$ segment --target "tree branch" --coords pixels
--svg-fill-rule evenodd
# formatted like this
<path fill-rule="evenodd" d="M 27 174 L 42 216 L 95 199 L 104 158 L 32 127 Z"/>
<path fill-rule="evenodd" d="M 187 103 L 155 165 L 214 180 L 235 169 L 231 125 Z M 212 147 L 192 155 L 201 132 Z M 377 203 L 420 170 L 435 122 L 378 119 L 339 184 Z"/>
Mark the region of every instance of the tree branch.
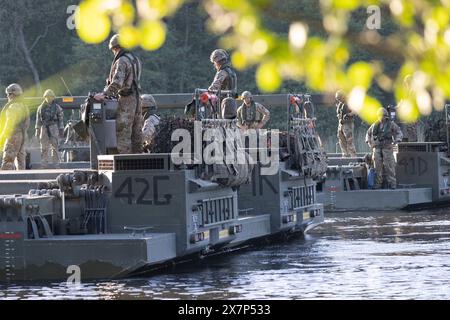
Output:
<path fill-rule="evenodd" d="M 369 30 L 358 33 L 349 31 L 341 37 L 353 46 L 359 46 L 378 56 L 382 56 L 389 59 L 389 60 L 402 63 L 406 58 L 401 53 L 401 46 L 397 45 L 387 39 L 383 39 L 383 37 L 378 37 L 377 42 L 370 42 L 368 35 Z M 329 32 L 324 28 L 322 19 L 320 19 L 297 12 L 284 12 L 280 10 L 276 10 L 273 6 L 269 6 L 262 11 L 268 16 L 279 20 L 291 22 L 296 21 L 305 21 L 309 28 L 323 34 L 329 34 Z"/>
<path fill-rule="evenodd" d="M 45 31 L 44 33 L 38 36 L 30 47 L 29 49 L 30 53 L 36 46 L 41 39 L 46 37 L 50 28 L 51 27 L 57 24 L 57 22 L 55 22 L 51 24 L 46 26 Z"/>
<path fill-rule="evenodd" d="M 36 90 L 37 94 L 42 94 L 40 79 L 38 71 L 36 68 L 31 56 L 30 52 L 26 44 L 25 38 L 23 30 L 23 24 L 16 19 L 15 24 L 16 29 L 17 33 L 17 37 L 18 43 L 33 75 L 34 81 L 36 86 Z"/>

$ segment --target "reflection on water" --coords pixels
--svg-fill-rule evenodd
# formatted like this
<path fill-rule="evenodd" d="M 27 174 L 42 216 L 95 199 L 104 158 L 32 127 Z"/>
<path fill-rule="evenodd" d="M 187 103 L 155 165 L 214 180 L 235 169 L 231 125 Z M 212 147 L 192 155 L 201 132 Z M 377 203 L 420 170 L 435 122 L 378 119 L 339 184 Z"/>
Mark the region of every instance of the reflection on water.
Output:
<path fill-rule="evenodd" d="M 311 231 L 305 238 L 203 260 L 168 271 L 164 274 L 144 278 L 115 281 L 84 283 L 78 286 L 68 286 L 64 283 L 0 286 L 0 299 L 450 299 L 450 213 L 445 210 L 414 213 L 400 212 L 328 214 L 326 223 Z"/>

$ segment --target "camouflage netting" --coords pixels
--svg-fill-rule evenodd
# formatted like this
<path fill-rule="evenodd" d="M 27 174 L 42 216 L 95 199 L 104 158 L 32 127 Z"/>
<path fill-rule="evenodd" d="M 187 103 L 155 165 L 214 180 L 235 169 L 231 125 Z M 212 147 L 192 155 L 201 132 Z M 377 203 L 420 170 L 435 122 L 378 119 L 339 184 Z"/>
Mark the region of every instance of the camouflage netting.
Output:
<path fill-rule="evenodd" d="M 424 137 L 426 142 L 446 142 L 447 140 L 447 133 L 446 128 L 445 117 L 441 116 L 433 115 L 428 118 L 428 119 L 425 123 Z"/>
<path fill-rule="evenodd" d="M 154 137 L 153 142 L 148 151 L 151 153 L 171 153 L 173 149 L 179 142 L 175 142 L 171 141 L 171 137 L 173 132 L 177 129 L 185 129 L 189 131 L 191 136 L 191 145 L 194 146 L 194 121 L 191 119 L 180 118 L 173 116 L 166 117 L 161 118 L 158 126 L 156 126 L 156 132 Z"/>
<path fill-rule="evenodd" d="M 244 151 L 245 164 L 228 164 L 224 163 L 208 165 L 204 164 L 198 165 L 189 165 L 188 168 L 196 168 L 200 179 L 216 182 L 223 186 L 230 187 L 235 187 L 250 182 L 253 168 L 250 164 L 250 156 Z M 179 142 L 171 142 L 172 133 L 177 129 L 185 129 L 190 132 L 191 140 L 191 147 L 194 146 L 194 120 L 174 117 L 166 117 L 161 119 L 160 123 L 156 129 L 157 132 L 154 138 L 152 145 L 148 151 L 152 153 L 171 153 L 173 149 Z M 238 149 L 244 150 L 240 141 L 236 140 L 233 144 L 225 143 L 224 154 L 236 154 Z M 220 127 L 218 131 L 222 136 L 225 142 L 225 129 Z M 203 150 L 208 143 L 203 142 Z M 192 153 L 194 151 L 192 147 Z"/>
<path fill-rule="evenodd" d="M 290 168 L 301 172 L 306 176 L 316 179 L 322 178 L 327 169 L 327 161 L 326 154 L 324 150 L 319 136 L 315 130 L 314 123 L 312 122 L 306 122 L 303 124 L 294 126 L 290 135 L 291 157 L 289 154 L 287 141 L 288 137 L 287 131 L 280 134 L 280 159 L 283 160 L 289 158 Z"/>

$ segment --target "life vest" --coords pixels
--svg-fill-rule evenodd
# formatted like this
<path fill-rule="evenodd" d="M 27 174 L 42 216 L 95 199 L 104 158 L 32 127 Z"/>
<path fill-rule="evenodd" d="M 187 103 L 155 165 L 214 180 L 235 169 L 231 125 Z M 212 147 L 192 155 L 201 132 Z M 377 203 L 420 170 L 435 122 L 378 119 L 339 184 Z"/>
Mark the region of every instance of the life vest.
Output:
<path fill-rule="evenodd" d="M 110 75 L 108 79 L 108 86 L 112 81 L 112 71 L 116 62 L 122 57 L 126 58 L 132 66 L 133 80 L 131 90 L 126 90 L 122 89 L 118 91 L 121 96 L 128 96 L 134 93 L 139 97 L 141 89 L 140 83 L 141 71 L 141 64 L 139 58 L 131 52 L 126 51 L 122 49 L 116 56 L 113 61 L 111 66 Z"/>
<path fill-rule="evenodd" d="M 54 101 L 51 105 L 45 102 L 41 105 L 41 120 L 42 124 L 47 126 L 55 124 L 59 123 L 58 122 L 58 114 L 57 105 Z"/>
<path fill-rule="evenodd" d="M 261 116 L 259 112 L 257 110 L 256 104 L 252 99 L 252 101 L 250 106 L 246 106 L 244 102 L 241 106 L 243 122 L 246 123 L 260 122 L 261 120 Z"/>
<path fill-rule="evenodd" d="M 228 76 L 222 84 L 221 90 L 230 90 L 232 93 L 232 97 L 236 98 L 237 96 L 237 76 L 235 72 L 231 67 L 229 63 L 222 65 L 219 71 L 223 70 L 227 72 Z"/>
<path fill-rule="evenodd" d="M 376 123 L 374 126 L 372 134 L 373 135 L 373 139 L 379 143 L 380 144 L 390 144 L 392 141 L 393 136 L 392 131 L 392 125 L 391 121 L 387 121 L 384 125 L 382 129 L 381 126 L 381 122 Z"/>

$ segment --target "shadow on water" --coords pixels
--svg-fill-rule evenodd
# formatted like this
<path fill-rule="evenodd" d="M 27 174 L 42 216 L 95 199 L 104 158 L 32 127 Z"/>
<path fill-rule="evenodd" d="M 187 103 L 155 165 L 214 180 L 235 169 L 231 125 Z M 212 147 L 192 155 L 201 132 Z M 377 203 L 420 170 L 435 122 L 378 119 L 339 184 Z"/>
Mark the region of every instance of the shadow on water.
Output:
<path fill-rule="evenodd" d="M 183 265 L 152 276 L 113 281 L 103 281 L 84 283 L 77 286 L 60 283 L 0 286 L 0 299 L 450 299 L 450 211 L 445 209 L 423 212 L 353 212 L 328 214 L 324 224 L 311 231 L 304 237 L 207 258 Z"/>

